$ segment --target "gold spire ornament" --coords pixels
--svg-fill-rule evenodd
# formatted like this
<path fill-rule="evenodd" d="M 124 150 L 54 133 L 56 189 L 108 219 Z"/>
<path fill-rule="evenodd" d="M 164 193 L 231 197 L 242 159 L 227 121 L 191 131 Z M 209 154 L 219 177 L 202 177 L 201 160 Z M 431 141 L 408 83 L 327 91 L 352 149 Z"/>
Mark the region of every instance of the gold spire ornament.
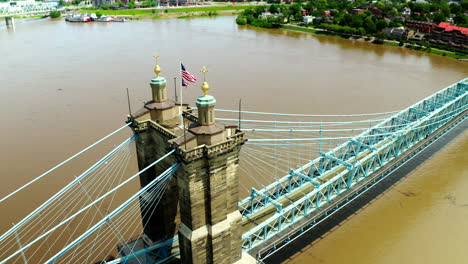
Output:
<path fill-rule="evenodd" d="M 159 54 L 155 54 L 153 57 L 155 58 L 156 62 L 156 64 L 154 68 L 154 71 L 157 77 L 159 77 L 159 75 L 161 71 L 161 69 L 159 65 L 158 64 L 158 58 L 160 57 Z"/>
<path fill-rule="evenodd" d="M 201 88 L 204 93 L 204 96 L 207 96 L 208 95 L 209 85 L 206 81 L 206 74 L 208 71 L 208 70 L 204 65 L 202 69 L 201 68 L 201 72 L 202 72 L 204 76 L 204 80 L 203 84 Z"/>

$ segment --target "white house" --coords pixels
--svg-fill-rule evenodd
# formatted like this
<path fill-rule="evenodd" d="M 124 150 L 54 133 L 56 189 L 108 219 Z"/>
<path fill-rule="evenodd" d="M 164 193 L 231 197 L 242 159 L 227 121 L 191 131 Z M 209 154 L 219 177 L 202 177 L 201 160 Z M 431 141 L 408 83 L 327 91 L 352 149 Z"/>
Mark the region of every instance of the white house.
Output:
<path fill-rule="evenodd" d="M 402 12 L 402 15 L 405 16 L 410 16 L 411 14 L 411 9 L 407 7 L 404 7 L 401 12 Z"/>
<path fill-rule="evenodd" d="M 303 16 L 303 23 L 306 24 L 312 23 L 315 17 L 311 16 Z"/>

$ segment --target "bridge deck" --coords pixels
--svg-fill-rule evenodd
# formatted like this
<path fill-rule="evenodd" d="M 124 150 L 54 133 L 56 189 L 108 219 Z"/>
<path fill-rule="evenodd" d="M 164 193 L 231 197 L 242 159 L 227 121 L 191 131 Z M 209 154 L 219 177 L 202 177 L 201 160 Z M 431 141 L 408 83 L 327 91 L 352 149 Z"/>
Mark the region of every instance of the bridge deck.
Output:
<path fill-rule="evenodd" d="M 244 233 L 248 231 L 254 227 L 259 222 L 261 222 L 267 219 L 276 213 L 277 211 L 276 207 L 272 205 L 266 207 L 262 210 L 243 219 L 242 225 Z M 306 194 L 311 192 L 316 188 L 312 184 L 306 183 L 297 190 L 290 194 L 284 195 L 285 197 L 276 201 L 280 204 L 285 208 L 301 198 Z M 324 184 L 347 169 L 347 168 L 343 166 L 339 166 L 331 169 L 325 172 L 320 178 L 316 179 L 320 184 Z M 358 154 L 356 160 L 364 166 L 369 162 L 368 157 L 373 151 L 369 150 L 364 150 Z M 393 137 L 389 137 L 380 142 L 374 148 L 378 148 L 384 145 L 393 139 Z M 354 160 L 354 158 L 350 158 L 349 160 Z M 323 210 L 319 210 L 318 213 L 322 211 Z M 381 150 L 379 153 L 383 152 Z M 389 166 L 385 166 L 385 168 Z"/>
<path fill-rule="evenodd" d="M 260 258 L 267 256 L 273 251 L 290 242 L 290 240 L 300 236 L 310 228 L 315 226 L 320 222 L 326 219 L 334 213 L 347 205 L 356 197 L 368 189 L 376 185 L 382 179 L 393 174 L 406 174 L 413 170 L 416 166 L 431 156 L 434 152 L 434 148 L 426 148 L 441 137 L 445 135 L 442 145 L 446 144 L 452 138 L 458 134 L 455 132 L 448 134 L 451 129 L 458 125 L 458 133 L 459 133 L 468 127 L 468 119 L 467 121 L 468 109 L 456 118 L 443 126 L 429 136 L 418 143 L 408 150 L 401 156 L 400 156 L 373 173 L 372 177 L 367 177 L 352 188 L 344 192 L 330 203 L 316 211 L 311 213 L 309 217 L 302 219 L 279 233 L 271 237 L 268 241 L 253 249 L 249 253 Z M 416 156 L 423 156 L 423 159 L 406 163 Z M 274 210 L 267 215 L 262 217 L 268 217 L 275 213 Z M 399 167 L 404 164 L 406 166 Z"/>

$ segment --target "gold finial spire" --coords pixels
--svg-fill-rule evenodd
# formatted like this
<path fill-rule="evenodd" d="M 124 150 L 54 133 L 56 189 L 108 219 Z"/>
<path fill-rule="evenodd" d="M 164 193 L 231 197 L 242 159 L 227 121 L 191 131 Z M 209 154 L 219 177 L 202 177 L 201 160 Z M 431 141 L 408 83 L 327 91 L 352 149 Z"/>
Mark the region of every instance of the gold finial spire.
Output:
<path fill-rule="evenodd" d="M 204 93 L 205 97 L 206 96 L 208 95 L 209 85 L 206 81 L 206 74 L 208 71 L 208 70 L 204 65 L 202 69 L 201 68 L 201 72 L 202 72 L 204 76 L 204 80 L 203 84 L 201 88 Z"/>
<path fill-rule="evenodd" d="M 206 80 L 206 74 L 208 71 L 208 70 L 204 65 L 201 70 L 202 74 L 203 72 L 204 78 L 204 83 Z"/>
<path fill-rule="evenodd" d="M 158 64 L 158 58 L 160 57 L 159 54 L 155 54 L 153 57 L 155 58 L 156 62 L 156 64 L 154 68 L 154 71 L 157 77 L 159 77 L 159 75 L 161 71 L 161 69 L 159 65 Z"/>

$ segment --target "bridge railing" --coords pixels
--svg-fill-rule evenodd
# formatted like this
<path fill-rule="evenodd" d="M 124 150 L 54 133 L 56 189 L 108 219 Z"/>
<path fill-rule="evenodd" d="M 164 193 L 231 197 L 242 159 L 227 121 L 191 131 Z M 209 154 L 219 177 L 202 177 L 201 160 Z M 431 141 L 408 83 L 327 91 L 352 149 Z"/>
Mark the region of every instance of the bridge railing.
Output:
<path fill-rule="evenodd" d="M 400 154 L 467 109 L 468 91 L 468 79 L 465 79 L 419 102 L 382 122 L 374 127 L 350 140 L 286 176 L 279 181 L 259 191 L 255 192 L 248 198 L 241 201 L 240 209 L 244 216 L 254 213 L 271 204 L 268 200 L 275 200 L 280 199 L 282 195 L 294 192 L 305 184 L 313 184 L 318 181 L 334 168 L 342 167 L 339 173 L 318 186 L 298 200 L 291 204 L 243 235 L 243 249 L 248 250 L 262 243 L 285 228 L 308 215 L 344 192 L 376 170 L 381 168 Z M 311 181 L 303 181 L 304 176 L 308 177 Z"/>

